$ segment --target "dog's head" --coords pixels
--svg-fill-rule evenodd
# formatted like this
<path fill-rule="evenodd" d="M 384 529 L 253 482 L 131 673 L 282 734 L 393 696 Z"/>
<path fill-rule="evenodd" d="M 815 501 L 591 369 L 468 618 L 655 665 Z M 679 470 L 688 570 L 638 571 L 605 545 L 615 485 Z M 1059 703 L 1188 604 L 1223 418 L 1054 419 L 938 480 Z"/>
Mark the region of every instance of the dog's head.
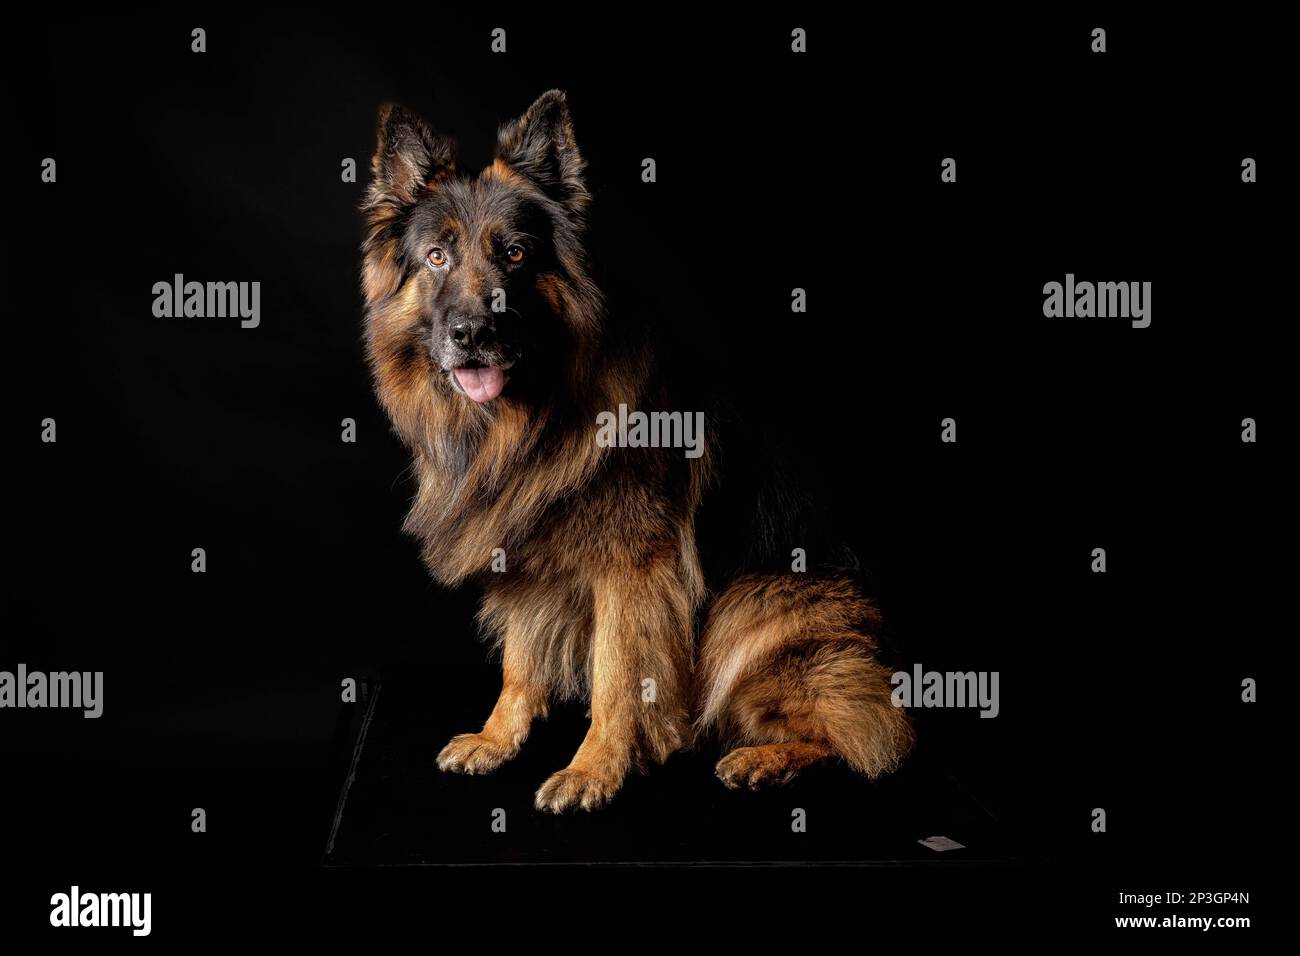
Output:
<path fill-rule="evenodd" d="M 408 350 L 407 361 L 424 361 L 441 388 L 482 405 L 527 381 L 542 382 L 564 367 L 579 337 L 591 334 L 599 318 L 598 294 L 586 274 L 582 242 L 589 195 L 564 93 L 552 91 L 543 94 L 522 116 L 500 128 L 495 161 L 483 171 L 469 176 L 457 169 L 454 142 L 433 132 L 422 119 L 400 106 L 386 105 L 380 109 L 371 183 L 364 209 L 368 225 L 363 273 L 373 349 L 377 323 L 384 324 L 383 334 Z"/>

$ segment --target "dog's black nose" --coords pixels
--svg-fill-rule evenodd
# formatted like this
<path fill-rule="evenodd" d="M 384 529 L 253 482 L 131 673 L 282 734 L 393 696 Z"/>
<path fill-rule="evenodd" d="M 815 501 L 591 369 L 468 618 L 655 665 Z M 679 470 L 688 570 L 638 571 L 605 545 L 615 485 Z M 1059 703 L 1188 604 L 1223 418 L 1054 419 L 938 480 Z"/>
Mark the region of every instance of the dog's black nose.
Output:
<path fill-rule="evenodd" d="M 450 327 L 450 337 L 454 343 L 464 348 L 484 348 L 494 343 L 495 333 L 491 319 L 483 316 L 472 316 L 453 321 Z"/>

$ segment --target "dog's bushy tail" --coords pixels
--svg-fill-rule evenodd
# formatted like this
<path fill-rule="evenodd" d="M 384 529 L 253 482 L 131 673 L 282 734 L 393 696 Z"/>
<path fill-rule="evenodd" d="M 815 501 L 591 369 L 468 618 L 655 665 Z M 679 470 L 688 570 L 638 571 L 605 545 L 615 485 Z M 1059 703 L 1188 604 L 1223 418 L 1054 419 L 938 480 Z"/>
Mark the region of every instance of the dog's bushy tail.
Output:
<path fill-rule="evenodd" d="M 716 731 L 733 747 L 779 744 L 812 744 L 812 752 L 842 758 L 851 768 L 872 778 L 894 770 L 913 745 L 913 730 L 906 713 L 891 700 L 890 669 L 878 659 L 879 614 L 851 577 L 791 573 L 743 575 L 720 592 L 710 609 L 700 639 L 696 732 Z"/>

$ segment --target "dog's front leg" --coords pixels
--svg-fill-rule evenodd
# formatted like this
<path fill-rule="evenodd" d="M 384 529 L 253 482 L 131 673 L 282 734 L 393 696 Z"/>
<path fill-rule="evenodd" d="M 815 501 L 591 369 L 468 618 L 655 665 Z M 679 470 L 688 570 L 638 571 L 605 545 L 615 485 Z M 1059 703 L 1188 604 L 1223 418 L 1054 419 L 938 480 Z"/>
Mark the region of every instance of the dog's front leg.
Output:
<path fill-rule="evenodd" d="M 547 690 L 534 680 L 527 656 L 526 644 L 521 635 L 507 627 L 502 653 L 503 687 L 491 714 L 480 732 L 457 735 L 442 749 L 436 760 L 440 770 L 472 774 L 488 773 L 516 755 L 527 736 L 536 717 L 545 717 L 547 710 Z"/>
<path fill-rule="evenodd" d="M 593 584 L 594 626 L 590 676 L 591 722 L 586 737 L 567 768 L 552 775 L 537 792 L 534 802 L 539 809 L 560 812 L 577 807 L 589 810 L 604 805 L 617 792 L 634 760 L 647 759 L 660 762 L 683 745 L 687 734 L 691 639 L 692 602 L 671 561 L 638 566 L 633 563 Z"/>

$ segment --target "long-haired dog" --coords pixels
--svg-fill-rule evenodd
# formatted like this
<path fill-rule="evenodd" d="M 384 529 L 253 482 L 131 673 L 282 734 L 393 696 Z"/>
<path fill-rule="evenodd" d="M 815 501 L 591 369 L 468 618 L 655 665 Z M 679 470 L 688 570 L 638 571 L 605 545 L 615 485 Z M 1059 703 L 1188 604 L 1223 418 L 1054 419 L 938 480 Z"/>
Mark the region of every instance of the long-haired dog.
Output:
<path fill-rule="evenodd" d="M 696 517 L 718 471 L 719 452 L 711 436 L 699 458 L 677 448 L 621 447 L 597 440 L 598 415 L 620 409 L 670 410 L 672 399 L 649 336 L 608 312 L 587 260 L 587 215 L 591 199 L 565 96 L 552 90 L 500 130 L 495 161 L 475 175 L 457 169 L 454 145 L 401 106 L 382 107 L 367 199 L 363 270 L 367 352 L 378 396 L 413 459 L 418 488 L 404 528 L 419 539 L 429 572 L 448 586 L 474 579 L 484 590 L 479 622 L 501 652 L 503 689 L 482 730 L 453 737 L 436 759 L 443 771 L 486 774 L 514 756 L 552 701 L 574 697 L 590 703 L 590 729 L 568 766 L 551 775 L 536 792 L 536 807 L 555 811 L 602 806 L 618 791 L 630 769 L 662 761 L 703 733 L 715 733 L 731 747 L 716 772 L 730 788 L 786 782 L 807 765 L 835 758 L 871 777 L 893 770 L 913 742 L 909 718 L 891 702 L 890 670 L 878 660 L 879 614 L 851 574 L 828 567 L 801 572 L 743 571 L 725 580 L 706 580 L 697 544 Z"/>

